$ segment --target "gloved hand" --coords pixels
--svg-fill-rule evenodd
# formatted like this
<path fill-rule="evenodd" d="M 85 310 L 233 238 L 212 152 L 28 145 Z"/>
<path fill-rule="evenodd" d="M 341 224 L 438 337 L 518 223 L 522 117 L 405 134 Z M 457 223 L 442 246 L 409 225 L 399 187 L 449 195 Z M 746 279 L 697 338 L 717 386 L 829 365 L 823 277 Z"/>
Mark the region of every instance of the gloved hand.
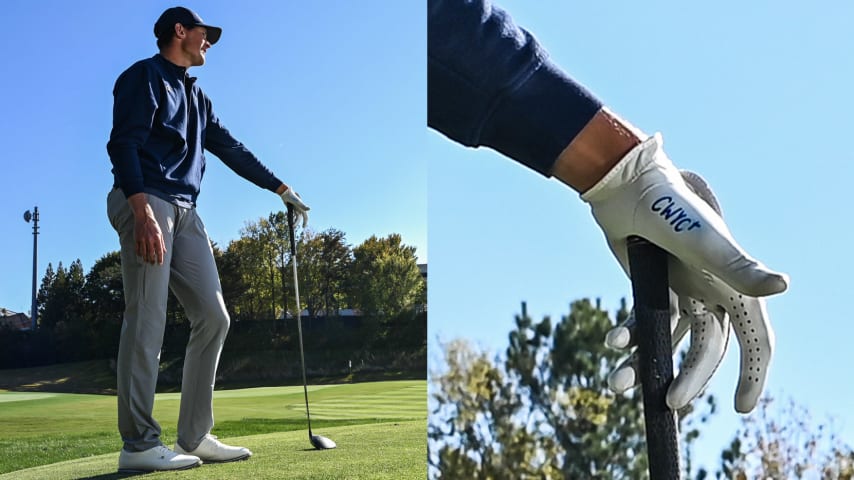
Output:
<path fill-rule="evenodd" d="M 295 223 L 297 223 L 300 217 L 302 219 L 302 227 L 305 228 L 308 221 L 308 211 L 311 209 L 302 201 L 300 197 L 292 188 L 289 187 L 284 190 L 284 192 L 280 195 L 286 207 L 292 206 L 294 213 Z"/>
<path fill-rule="evenodd" d="M 766 295 L 783 291 L 787 288 L 787 277 L 768 269 L 751 258 L 736 244 L 719 214 L 719 206 L 707 184 L 696 174 L 686 173 L 684 178 L 662 151 L 660 135 L 655 135 L 634 149 L 604 178 L 582 197 L 591 204 L 594 216 L 605 231 L 609 244 L 625 271 L 629 272 L 625 238 L 634 234 L 648 239 L 670 252 L 671 322 L 675 347 L 690 328 L 693 341 L 681 370 L 668 391 L 667 400 L 672 409 L 685 407 L 703 389 L 718 366 L 726 349 L 730 322 L 735 329 L 742 351 L 741 375 L 735 402 L 736 410 L 743 413 L 753 410 L 764 386 L 773 346 L 773 334 L 768 323 L 763 300 L 739 292 L 755 295 Z M 618 393 L 636 384 L 636 358 L 629 358 L 610 376 L 609 385 Z M 633 345 L 634 319 L 609 332 L 605 343 L 614 348 L 627 348 Z"/>

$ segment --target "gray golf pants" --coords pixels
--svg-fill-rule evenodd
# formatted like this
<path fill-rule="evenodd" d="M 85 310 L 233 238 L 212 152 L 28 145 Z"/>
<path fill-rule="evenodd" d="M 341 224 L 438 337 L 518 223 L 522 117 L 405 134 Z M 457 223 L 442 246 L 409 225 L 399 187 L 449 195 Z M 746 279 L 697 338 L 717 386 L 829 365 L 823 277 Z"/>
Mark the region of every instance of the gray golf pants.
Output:
<path fill-rule="evenodd" d="M 152 415 L 161 348 L 165 330 L 168 288 L 173 292 L 184 308 L 192 328 L 185 355 L 178 426 L 178 442 L 187 451 L 193 451 L 213 426 L 212 395 L 217 366 L 229 325 L 229 317 L 224 304 L 221 285 L 212 250 L 205 228 L 195 209 L 180 207 L 150 194 L 148 200 L 162 232 L 166 249 L 163 266 L 147 264 L 135 254 L 134 217 L 122 190 L 113 189 L 108 196 L 108 218 L 120 237 L 122 273 L 126 306 L 121 332 L 117 366 L 118 388 L 118 427 L 127 451 L 142 451 L 160 445 L 161 427 Z"/>

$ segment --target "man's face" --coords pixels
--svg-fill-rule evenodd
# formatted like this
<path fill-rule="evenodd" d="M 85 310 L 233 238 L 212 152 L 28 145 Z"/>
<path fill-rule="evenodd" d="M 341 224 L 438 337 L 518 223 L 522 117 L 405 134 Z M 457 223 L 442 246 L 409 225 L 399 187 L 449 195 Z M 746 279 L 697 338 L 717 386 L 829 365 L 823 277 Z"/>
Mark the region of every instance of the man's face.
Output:
<path fill-rule="evenodd" d="M 185 28 L 186 35 L 181 42 L 181 48 L 185 55 L 190 61 L 192 66 L 199 66 L 204 65 L 206 50 L 212 46 L 207 40 L 207 29 L 201 26 L 197 26 L 192 28 Z"/>

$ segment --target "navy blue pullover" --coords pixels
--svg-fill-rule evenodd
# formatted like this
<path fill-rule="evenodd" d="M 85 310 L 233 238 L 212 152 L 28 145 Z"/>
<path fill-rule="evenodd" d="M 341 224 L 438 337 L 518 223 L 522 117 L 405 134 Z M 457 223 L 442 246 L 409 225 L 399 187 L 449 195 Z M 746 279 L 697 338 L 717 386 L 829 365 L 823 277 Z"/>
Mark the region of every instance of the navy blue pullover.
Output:
<path fill-rule="evenodd" d="M 549 175 L 553 164 L 561 152 L 602 107 L 601 101 L 549 60 L 546 52 L 529 32 L 517 26 L 506 12 L 492 5 L 489 0 L 428 0 L 428 125 L 455 141 L 471 147 L 488 146 L 545 175 Z"/>
<path fill-rule="evenodd" d="M 244 145 L 233 137 L 215 115 L 210 100 L 195 83 L 196 78 L 188 76 L 186 68 L 177 66 L 158 54 L 151 58 L 139 61 L 122 73 L 117 80 L 114 89 L 113 126 L 107 148 L 113 166 L 114 186 L 121 188 L 127 197 L 140 192 L 152 194 L 178 205 L 189 207 L 195 206 L 205 168 L 204 148 L 214 154 L 236 173 L 262 188 L 274 191 L 282 184 Z"/>

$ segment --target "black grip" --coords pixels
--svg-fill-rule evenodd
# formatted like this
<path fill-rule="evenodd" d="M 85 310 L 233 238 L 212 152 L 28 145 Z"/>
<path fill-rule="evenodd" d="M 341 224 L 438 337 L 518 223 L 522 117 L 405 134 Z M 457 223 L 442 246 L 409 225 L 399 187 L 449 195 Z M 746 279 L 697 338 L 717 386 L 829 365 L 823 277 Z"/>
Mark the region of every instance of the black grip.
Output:
<path fill-rule="evenodd" d="M 663 249 L 640 237 L 629 237 L 628 242 L 628 251 L 634 301 L 634 308 L 637 325 L 636 336 L 638 342 L 639 372 L 643 395 L 644 414 L 650 475 L 651 480 L 678 480 L 680 476 L 680 460 L 676 414 L 666 405 L 666 393 L 674 377 L 671 343 L 668 268 L 668 254 Z"/>
<path fill-rule="evenodd" d="M 287 219 L 289 231 L 289 240 L 290 244 L 291 254 L 295 256 L 296 254 L 294 234 L 294 227 L 293 216 L 294 218 L 293 208 L 289 203 L 287 206 Z"/>

